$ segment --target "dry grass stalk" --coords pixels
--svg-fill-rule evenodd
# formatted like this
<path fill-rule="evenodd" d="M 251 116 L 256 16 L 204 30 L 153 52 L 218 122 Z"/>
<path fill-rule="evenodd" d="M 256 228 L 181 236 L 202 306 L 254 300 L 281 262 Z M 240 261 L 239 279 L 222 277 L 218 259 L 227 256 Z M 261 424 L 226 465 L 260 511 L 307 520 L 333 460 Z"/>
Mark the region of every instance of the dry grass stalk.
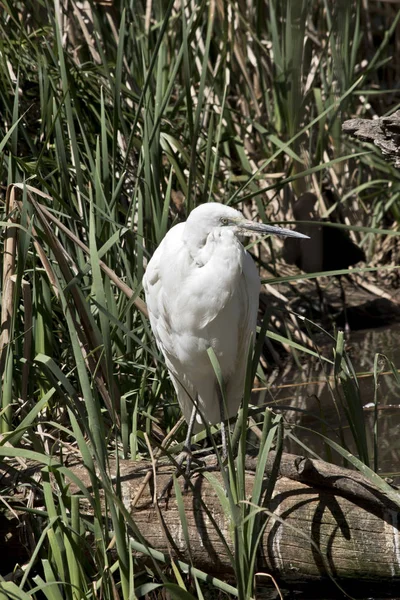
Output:
<path fill-rule="evenodd" d="M 17 228 L 10 226 L 5 229 L 3 264 L 2 304 L 1 308 L 0 339 L 0 370 L 2 381 L 4 376 L 5 353 L 4 351 L 11 338 L 11 328 L 15 285 L 16 281 L 15 270 L 17 239 Z M 9 216 L 8 220 L 10 224 L 15 223 L 14 211 L 16 207 L 15 196 L 15 190 L 13 186 L 8 186 L 6 194 L 6 212 Z"/>
<path fill-rule="evenodd" d="M 52 222 L 61 230 L 88 255 L 90 254 L 89 248 L 49 211 L 43 205 L 38 203 L 33 197 L 31 193 L 35 193 L 51 200 L 53 199 L 36 188 L 26 185 L 28 192 L 28 197 L 38 214 L 39 219 L 48 226 L 48 221 Z M 102 261 L 100 259 L 99 263 L 102 270 L 110 279 L 128 298 L 132 297 L 134 293 L 132 289 L 116 275 L 114 271 L 110 268 Z M 135 299 L 134 303 L 137 309 L 147 318 L 148 318 L 146 303 L 139 297 Z M 15 184 L 16 187 L 22 188 L 22 184 Z"/>
<path fill-rule="evenodd" d="M 22 375 L 21 396 L 23 401 L 27 402 L 27 396 L 29 377 L 32 340 L 32 299 L 31 288 L 29 282 L 23 279 L 21 283 L 24 309 L 24 332 L 23 355 L 25 361 L 22 370 Z"/>
<path fill-rule="evenodd" d="M 1 310 L 1 323 L 0 346 L 0 371 L 2 379 L 4 378 L 4 369 L 7 345 L 10 343 L 11 337 L 11 330 L 14 302 L 14 297 L 16 281 L 16 275 L 14 274 L 9 276 L 3 289 L 2 305 Z"/>
<path fill-rule="evenodd" d="M 106 384 L 104 360 L 99 354 L 100 341 L 96 339 L 79 294 L 73 286 L 71 292 L 77 312 L 79 313 L 80 323 L 76 320 L 75 314 L 71 313 L 79 339 L 82 354 L 89 370 L 95 378 L 99 391 L 111 415 L 115 415 L 116 422 L 119 423 L 119 417 L 115 410 L 111 397 Z M 40 222 L 47 233 L 52 250 L 62 270 L 66 281 L 70 282 L 73 278 L 68 263 L 73 263 L 71 257 L 66 254 L 59 241 L 51 230 L 46 217 L 42 214 L 42 208 L 28 192 L 28 197 L 36 210 Z M 57 285 L 57 280 L 50 263 L 38 240 L 36 228 L 32 228 L 35 248 L 57 297 L 59 297 L 59 291 Z M 30 305 L 30 322 L 25 321 L 24 331 L 27 336 L 32 327 L 30 289 L 27 301 Z M 24 346 L 24 358 L 30 358 L 30 345 Z M 28 379 L 23 379 L 23 393 L 27 394 Z M 23 377 L 25 372 L 29 373 L 29 361 L 24 366 Z M 20 202 L 16 201 L 16 205 L 21 211 L 22 207 Z M 118 390 L 114 389 L 114 392 L 119 402 Z M 128 288 L 132 295 L 133 291 Z M 21 186 L 16 185 L 12 188 Z"/>
<path fill-rule="evenodd" d="M 5 289 L 6 283 L 9 277 L 15 273 L 16 246 L 17 232 L 16 227 L 6 227 L 5 231 L 3 265 L 3 290 Z M 15 217 L 13 214 L 16 207 L 15 196 L 15 190 L 14 186 L 8 186 L 6 194 L 6 214 L 9 215 L 8 221 L 11 223 L 15 223 Z"/>

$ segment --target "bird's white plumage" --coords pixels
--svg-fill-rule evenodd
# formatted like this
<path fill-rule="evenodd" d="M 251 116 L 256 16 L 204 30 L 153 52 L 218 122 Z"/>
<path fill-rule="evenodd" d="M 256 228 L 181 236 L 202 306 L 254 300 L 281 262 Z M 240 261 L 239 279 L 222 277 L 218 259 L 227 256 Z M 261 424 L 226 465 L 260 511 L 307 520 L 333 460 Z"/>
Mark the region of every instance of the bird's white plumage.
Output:
<path fill-rule="evenodd" d="M 237 237 L 238 231 L 232 224 L 232 220 L 244 220 L 243 215 L 238 211 L 217 203 L 208 203 L 193 210 L 186 222 L 175 226 L 167 234 L 149 262 L 143 282 L 151 325 L 158 345 L 163 354 L 176 391 L 179 403 L 186 420 L 190 420 L 194 399 L 198 398 L 198 406 L 202 415 L 211 424 L 221 421 L 217 390 L 218 384 L 206 350 L 212 347 L 219 361 L 227 392 L 228 418 L 236 415 L 242 397 L 248 347 L 251 336 L 255 334 L 260 281 L 254 262 Z M 197 423 L 202 423 L 201 417 L 197 414 Z M 228 219 L 231 225 L 225 226 Z"/>

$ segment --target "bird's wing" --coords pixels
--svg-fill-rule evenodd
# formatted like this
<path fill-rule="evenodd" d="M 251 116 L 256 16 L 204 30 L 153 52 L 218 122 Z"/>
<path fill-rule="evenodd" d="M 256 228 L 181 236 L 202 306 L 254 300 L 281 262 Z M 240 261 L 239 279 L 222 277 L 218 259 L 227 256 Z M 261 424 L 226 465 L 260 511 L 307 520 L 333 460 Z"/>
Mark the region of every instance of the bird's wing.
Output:
<path fill-rule="evenodd" d="M 151 326 L 158 345 L 167 359 L 166 353 L 171 350 L 168 343 L 172 332 L 171 321 L 171 311 L 169 306 L 167 306 L 168 290 L 174 277 L 172 266 L 179 253 L 181 235 L 184 224 L 179 224 L 169 231 L 156 250 L 148 264 L 143 280 L 143 284 L 149 315 Z"/>
<path fill-rule="evenodd" d="M 239 294 L 241 310 L 239 318 L 236 325 L 237 329 L 237 340 L 236 359 L 232 370 L 227 382 L 227 396 L 229 399 L 229 417 L 234 416 L 237 412 L 243 395 L 244 381 L 246 372 L 248 351 L 251 338 L 254 345 L 255 340 L 257 316 L 259 302 L 260 282 L 258 272 L 250 255 L 247 252 L 243 264 L 243 274 L 240 285 Z"/>
<path fill-rule="evenodd" d="M 259 305 L 260 286 L 261 288 L 259 273 L 249 253 L 246 252 L 245 260 L 243 268 L 244 282 L 245 293 L 247 297 L 246 308 L 246 312 L 243 319 L 244 333 L 248 341 L 250 334 L 255 335 L 258 309 Z"/>
<path fill-rule="evenodd" d="M 174 226 L 167 235 L 156 250 L 148 265 L 143 281 L 144 288 L 151 326 L 158 346 L 163 355 L 177 394 L 178 400 L 185 417 L 188 422 L 193 408 L 193 399 L 196 395 L 196 391 L 187 377 L 181 363 L 188 333 L 185 334 L 182 327 L 180 335 L 173 324 L 179 320 L 178 314 L 180 305 L 179 296 L 180 289 L 186 285 L 185 267 L 186 255 L 182 246 L 181 235 L 184 224 Z"/>

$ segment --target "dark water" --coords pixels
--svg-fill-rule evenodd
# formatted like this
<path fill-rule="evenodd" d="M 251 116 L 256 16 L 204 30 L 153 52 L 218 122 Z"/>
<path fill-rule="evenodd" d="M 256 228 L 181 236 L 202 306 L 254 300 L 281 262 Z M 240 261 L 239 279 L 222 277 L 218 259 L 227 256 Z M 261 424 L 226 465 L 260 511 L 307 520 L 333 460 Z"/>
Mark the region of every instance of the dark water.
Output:
<path fill-rule="evenodd" d="M 378 436 L 377 455 L 379 473 L 383 476 L 388 476 L 400 481 L 400 388 L 395 379 L 386 360 L 380 356 L 378 366 L 379 377 L 377 387 L 374 380 L 374 364 L 376 352 L 383 355 L 400 370 L 400 323 L 389 327 L 372 330 L 352 332 L 346 336 L 346 349 L 358 378 L 361 399 L 366 425 L 370 463 L 372 467 L 374 459 L 374 421 L 377 417 Z M 324 433 L 341 444 L 340 429 L 351 452 L 356 452 L 356 448 L 338 393 L 334 389 L 333 379 L 328 376 L 332 374 L 331 366 L 311 357 L 305 365 L 289 369 L 286 374 L 277 378 L 277 385 L 272 384 L 271 389 L 258 392 L 258 402 L 284 408 L 285 417 L 288 422 L 297 426 L 294 432 L 300 439 L 323 459 L 341 463 L 340 457 L 330 453 L 323 441 L 315 432 Z M 294 441 L 287 439 L 285 451 L 301 454 L 305 451 Z M 320 347 L 321 355 L 333 360 L 332 344 Z M 375 412 L 375 399 L 378 404 Z"/>

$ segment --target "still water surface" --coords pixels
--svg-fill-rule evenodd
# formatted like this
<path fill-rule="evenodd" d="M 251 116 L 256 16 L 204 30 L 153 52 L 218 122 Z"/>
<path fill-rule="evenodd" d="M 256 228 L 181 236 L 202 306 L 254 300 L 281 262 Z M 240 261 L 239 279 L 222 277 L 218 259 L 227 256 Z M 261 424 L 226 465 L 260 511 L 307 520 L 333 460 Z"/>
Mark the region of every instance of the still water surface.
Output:
<path fill-rule="evenodd" d="M 377 416 L 378 443 L 377 448 L 378 471 L 382 476 L 393 477 L 396 483 L 400 483 L 400 389 L 385 359 L 380 357 L 378 365 L 381 372 L 376 387 L 374 377 L 374 364 L 376 352 L 387 357 L 394 365 L 396 369 L 400 369 L 400 323 L 388 327 L 371 330 L 352 332 L 346 336 L 346 349 L 358 378 L 361 402 L 364 408 L 370 463 L 373 467 L 374 455 L 374 423 Z M 305 365 L 291 369 L 284 377 L 279 379 L 279 385 L 273 386 L 267 391 L 259 392 L 259 403 L 265 402 L 274 407 L 292 407 L 284 410 L 286 420 L 297 426 L 294 432 L 302 441 L 322 458 L 341 464 L 341 459 L 338 455 L 330 454 L 328 448 L 316 432 L 324 433 L 341 444 L 339 420 L 345 441 L 350 451 L 356 452 L 356 447 L 342 407 L 332 378 L 327 381 L 327 377 L 333 371 L 327 362 L 322 367 L 319 360 L 311 358 Z M 301 455 L 305 451 L 291 440 L 287 438 L 285 451 Z M 332 343 L 319 348 L 321 354 L 333 360 Z M 375 399 L 378 404 L 375 412 Z M 325 426 L 320 422 L 325 420 Z"/>

